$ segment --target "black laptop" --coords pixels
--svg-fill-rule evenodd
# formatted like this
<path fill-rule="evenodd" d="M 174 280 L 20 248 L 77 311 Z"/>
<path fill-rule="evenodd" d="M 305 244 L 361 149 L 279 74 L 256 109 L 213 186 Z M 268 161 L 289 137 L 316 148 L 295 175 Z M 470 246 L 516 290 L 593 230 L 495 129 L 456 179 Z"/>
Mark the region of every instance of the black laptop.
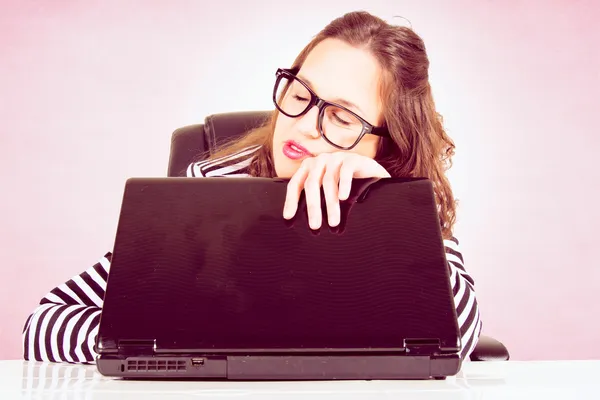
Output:
<path fill-rule="evenodd" d="M 147 379 L 182 378 L 237 380 L 406 379 L 444 378 L 459 372 L 461 343 L 438 216 L 431 181 L 423 179 L 354 180 L 351 198 L 342 203 L 342 223 L 334 230 L 325 224 L 318 232 L 310 229 L 303 199 L 296 217 L 289 222 L 282 217 L 287 180 L 256 178 L 131 178 L 126 183 L 97 341 L 97 368 L 104 376 Z"/>

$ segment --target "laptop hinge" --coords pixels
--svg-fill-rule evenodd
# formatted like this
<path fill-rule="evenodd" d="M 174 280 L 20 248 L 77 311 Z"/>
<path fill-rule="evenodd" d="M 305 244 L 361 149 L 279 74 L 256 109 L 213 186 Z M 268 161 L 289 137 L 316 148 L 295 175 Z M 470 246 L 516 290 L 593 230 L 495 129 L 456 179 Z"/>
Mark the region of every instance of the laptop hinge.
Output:
<path fill-rule="evenodd" d="M 441 354 L 441 347 L 439 339 L 425 338 L 427 339 L 404 339 L 404 346 L 406 350 L 407 355 L 417 356 L 418 355 L 436 355 Z"/>
<path fill-rule="evenodd" d="M 153 355 L 155 351 L 156 347 L 156 340 L 119 340 L 118 345 L 118 353 L 125 356 L 129 355 L 142 356 Z"/>

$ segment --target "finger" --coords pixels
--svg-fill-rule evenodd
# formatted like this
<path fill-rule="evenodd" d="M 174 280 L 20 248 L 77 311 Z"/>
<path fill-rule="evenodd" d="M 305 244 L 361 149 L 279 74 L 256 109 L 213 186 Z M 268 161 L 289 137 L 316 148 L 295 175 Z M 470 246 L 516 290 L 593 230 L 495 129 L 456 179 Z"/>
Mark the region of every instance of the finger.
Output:
<path fill-rule="evenodd" d="M 309 226 L 314 230 L 319 229 L 322 223 L 321 197 L 320 190 L 327 160 L 325 156 L 320 156 L 315 158 L 304 184 L 305 197 L 306 201 L 309 222 Z"/>
<path fill-rule="evenodd" d="M 311 159 L 306 159 L 301 165 L 299 169 L 294 174 L 288 183 L 286 191 L 286 196 L 284 204 L 283 215 L 284 219 L 289 219 L 293 218 L 297 211 L 300 196 L 304 186 L 304 183 L 308 175 L 310 168 Z"/>
<path fill-rule="evenodd" d="M 343 160 L 340 168 L 339 177 L 339 200 L 347 200 L 350 195 L 353 177 L 356 170 L 356 162 L 351 158 L 347 158 Z"/>
<path fill-rule="evenodd" d="M 342 159 L 338 157 L 333 157 L 326 163 L 326 170 L 324 174 L 322 183 L 324 195 L 326 201 L 328 222 L 329 226 L 334 227 L 339 225 L 340 221 L 340 207 L 338 194 L 339 174 L 340 167 L 342 163 Z"/>

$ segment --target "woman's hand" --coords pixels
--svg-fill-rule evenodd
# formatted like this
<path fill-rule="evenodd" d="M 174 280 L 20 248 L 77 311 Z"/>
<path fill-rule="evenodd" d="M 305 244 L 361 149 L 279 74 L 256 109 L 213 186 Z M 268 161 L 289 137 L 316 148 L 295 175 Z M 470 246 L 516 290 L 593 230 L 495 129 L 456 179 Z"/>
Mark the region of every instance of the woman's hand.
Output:
<path fill-rule="evenodd" d="M 355 153 L 345 152 L 336 152 L 334 153 L 322 153 L 315 157 L 305 159 L 288 184 L 283 213 L 284 219 L 291 219 L 296 214 L 301 193 L 304 189 L 306 201 L 310 227 L 315 230 L 320 228 L 322 224 L 322 218 L 320 188 L 322 185 L 326 202 L 328 223 L 333 227 L 337 226 L 340 222 L 340 202 L 349 198 L 353 178 L 381 178 L 390 177 L 389 173 L 378 163 L 372 159 Z"/>

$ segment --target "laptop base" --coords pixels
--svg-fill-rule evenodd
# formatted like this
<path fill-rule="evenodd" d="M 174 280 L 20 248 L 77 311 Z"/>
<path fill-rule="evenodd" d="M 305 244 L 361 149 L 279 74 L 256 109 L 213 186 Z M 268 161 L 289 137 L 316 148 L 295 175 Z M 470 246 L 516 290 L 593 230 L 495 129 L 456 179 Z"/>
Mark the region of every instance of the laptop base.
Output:
<path fill-rule="evenodd" d="M 100 373 L 106 376 L 134 379 L 169 379 L 246 380 L 369 380 L 424 379 L 443 379 L 447 376 L 455 375 L 460 369 L 461 361 L 457 355 L 436 357 L 426 356 L 371 356 L 367 355 L 335 356 L 245 356 L 241 355 L 198 357 L 189 356 L 131 357 L 123 359 L 118 358 L 100 357 L 97 362 Z"/>

